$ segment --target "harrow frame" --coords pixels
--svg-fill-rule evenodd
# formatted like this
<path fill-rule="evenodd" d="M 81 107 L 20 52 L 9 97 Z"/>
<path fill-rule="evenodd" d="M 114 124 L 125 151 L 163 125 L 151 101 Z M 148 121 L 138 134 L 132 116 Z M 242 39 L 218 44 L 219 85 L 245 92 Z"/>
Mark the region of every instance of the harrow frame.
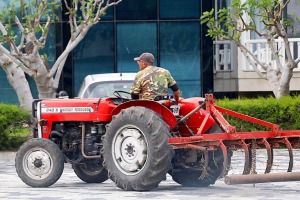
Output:
<path fill-rule="evenodd" d="M 300 130 L 281 130 L 279 125 L 262 120 L 224 108 L 220 107 L 216 105 L 212 94 L 206 94 L 204 102 L 198 108 L 198 111 L 205 104 L 207 114 L 196 134 L 189 137 L 179 137 L 169 138 L 169 144 L 173 146 L 175 149 L 190 148 L 202 151 L 214 151 L 218 146 L 222 150 L 224 159 L 223 166 L 223 171 L 222 175 L 226 175 L 230 165 L 230 161 L 228 158 L 228 149 L 232 150 L 243 149 L 245 154 L 245 161 L 243 175 L 225 176 L 225 183 L 230 184 L 258 183 L 267 182 L 290 181 L 300 180 L 300 173 L 296 172 L 292 172 L 293 164 L 293 148 L 300 148 Z M 269 174 L 271 171 L 273 163 L 273 149 L 281 148 L 286 147 L 289 153 L 289 165 L 287 171 L 289 175 L 285 173 L 281 174 L 277 173 Z M 223 116 L 223 114 L 229 115 L 233 117 L 269 128 L 271 131 L 255 131 L 251 132 L 237 131 L 235 127 L 229 124 L 229 123 Z M 254 151 L 259 148 L 266 148 L 268 157 L 266 167 L 264 174 L 256 174 L 255 169 L 253 164 L 256 160 Z M 204 126 L 210 116 L 212 116 L 223 132 L 211 134 L 201 134 Z M 184 120 L 181 120 L 177 123 L 180 123 Z M 196 112 L 197 110 L 193 110 L 192 112 Z"/>

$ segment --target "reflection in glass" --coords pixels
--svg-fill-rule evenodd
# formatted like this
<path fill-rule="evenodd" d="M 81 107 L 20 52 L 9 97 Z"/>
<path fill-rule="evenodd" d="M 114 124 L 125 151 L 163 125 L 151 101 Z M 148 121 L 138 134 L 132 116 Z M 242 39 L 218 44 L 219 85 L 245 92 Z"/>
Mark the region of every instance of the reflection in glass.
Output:
<path fill-rule="evenodd" d="M 75 94 L 77 94 L 81 83 L 86 75 L 93 74 L 105 73 L 114 72 L 114 34 L 113 23 L 99 23 L 90 29 L 87 35 L 79 44 L 74 51 L 74 80 Z"/>
<path fill-rule="evenodd" d="M 160 19 L 199 19 L 200 17 L 200 0 L 191 0 L 187 1 L 179 0 L 161 0 L 159 1 L 160 5 Z"/>
<path fill-rule="evenodd" d="M 133 59 L 138 56 L 144 52 L 151 52 L 156 58 L 157 46 L 157 28 L 156 23 L 148 22 L 150 23 L 118 23 L 117 26 L 117 62 L 118 72 L 138 72 L 138 66 Z"/>
<path fill-rule="evenodd" d="M 200 94 L 201 83 L 200 80 L 200 40 L 199 35 L 200 33 L 199 22 L 160 22 L 160 65 L 165 68 L 169 70 L 174 78 L 179 84 L 182 91 L 183 97 L 199 96 Z"/>
<path fill-rule="evenodd" d="M 119 20 L 153 20 L 157 19 L 157 0 L 149 0 L 145 1 L 137 0 L 125 0 L 127 1 L 123 1 L 117 6 L 116 7 L 116 19 Z"/>

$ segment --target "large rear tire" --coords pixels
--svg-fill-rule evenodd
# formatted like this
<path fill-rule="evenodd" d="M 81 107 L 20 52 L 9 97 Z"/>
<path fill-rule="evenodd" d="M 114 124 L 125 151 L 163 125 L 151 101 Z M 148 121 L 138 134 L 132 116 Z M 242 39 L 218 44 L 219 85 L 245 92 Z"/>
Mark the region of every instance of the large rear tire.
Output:
<path fill-rule="evenodd" d="M 50 186 L 56 182 L 61 176 L 64 168 L 64 158 L 63 154 L 58 146 L 50 140 L 39 138 L 33 138 L 24 143 L 19 149 L 16 155 L 15 162 L 15 167 L 18 175 L 24 183 L 32 187 L 46 187 Z"/>
<path fill-rule="evenodd" d="M 102 153 L 104 158 L 104 165 L 108 171 L 110 179 L 115 182 L 116 186 L 125 190 L 146 191 L 158 187 L 159 183 L 166 178 L 166 174 L 172 167 L 171 161 L 174 154 L 173 148 L 168 143 L 168 139 L 170 136 L 169 127 L 161 118 L 158 114 L 151 110 L 143 107 L 131 107 L 121 111 L 118 115 L 114 116 L 112 122 L 107 125 L 107 130 L 104 139 L 104 144 Z"/>
<path fill-rule="evenodd" d="M 100 162 L 100 160 L 96 162 L 93 160 L 87 160 L 83 163 L 73 164 L 72 166 L 76 175 L 83 181 L 87 183 L 101 183 L 107 180 L 108 178 L 108 174 L 107 170 L 103 167 L 102 163 L 98 163 Z"/>
<path fill-rule="evenodd" d="M 173 161 L 173 169 L 171 175 L 173 180 L 183 186 L 188 187 L 206 187 L 210 185 L 215 183 L 215 182 L 220 176 L 223 170 L 223 165 L 224 157 L 221 149 L 218 148 L 214 151 L 210 151 L 207 156 L 208 160 L 205 160 L 204 152 L 191 149 L 183 149 L 176 150 L 176 154 Z M 221 132 L 221 130 L 216 123 L 205 133 L 216 133 Z M 228 150 L 228 159 L 230 163 L 232 154 L 232 150 Z M 189 163 L 183 161 L 183 157 L 187 159 L 194 159 L 194 161 Z M 207 167 L 204 167 L 206 162 L 208 162 Z"/>

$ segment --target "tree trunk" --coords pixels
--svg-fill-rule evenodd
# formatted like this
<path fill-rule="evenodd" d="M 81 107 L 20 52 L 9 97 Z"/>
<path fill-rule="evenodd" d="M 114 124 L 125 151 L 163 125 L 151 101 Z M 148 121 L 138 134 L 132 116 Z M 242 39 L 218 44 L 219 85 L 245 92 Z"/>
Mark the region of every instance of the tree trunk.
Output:
<path fill-rule="evenodd" d="M 16 93 L 20 104 L 20 108 L 27 111 L 31 111 L 31 108 L 33 99 L 29 84 L 28 85 L 28 81 L 26 79 L 24 71 L 19 68 L 16 64 L 12 63 L 11 63 L 3 67 L 3 68 L 6 73 L 7 79 L 10 85 L 12 86 Z"/>
<path fill-rule="evenodd" d="M 281 77 L 280 82 L 280 97 L 285 96 L 291 95 L 290 94 L 290 89 L 289 91 L 290 85 L 290 81 L 293 75 L 293 67 L 284 67 Z"/>
<path fill-rule="evenodd" d="M 270 87 L 271 86 L 273 93 L 275 97 L 275 98 L 279 98 L 280 94 L 280 89 L 279 84 L 280 86 L 280 80 L 278 76 L 278 72 L 271 67 L 269 66 L 267 69 L 267 76 L 266 78 L 269 83 Z"/>
<path fill-rule="evenodd" d="M 43 60 L 39 55 L 35 55 L 34 57 L 35 58 L 31 60 L 30 64 L 30 68 L 35 71 L 36 71 L 36 74 L 33 78 L 36 84 L 40 99 L 53 98 L 55 98 L 56 94 L 56 89 L 58 89 L 53 86 L 54 84 L 54 82 L 53 77 L 48 77 L 49 71 L 46 66 Z"/>
<path fill-rule="evenodd" d="M 47 77 L 47 74 L 43 75 L 38 76 L 40 77 L 34 77 L 35 82 L 37 86 L 38 94 L 39 92 L 39 97 L 40 99 L 55 98 L 56 96 L 56 88 L 53 87 L 53 83 L 54 83 L 52 76 L 51 78 Z"/>

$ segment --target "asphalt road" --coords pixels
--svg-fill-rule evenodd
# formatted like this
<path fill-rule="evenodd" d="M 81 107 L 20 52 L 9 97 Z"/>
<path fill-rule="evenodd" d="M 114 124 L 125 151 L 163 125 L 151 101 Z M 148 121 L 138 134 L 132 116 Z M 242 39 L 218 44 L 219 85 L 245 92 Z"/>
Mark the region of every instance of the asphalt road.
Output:
<path fill-rule="evenodd" d="M 135 199 L 161 199 L 184 200 L 196 199 L 213 200 L 229 199 L 234 200 L 244 200 L 249 199 L 264 200 L 287 199 L 289 200 L 298 199 L 300 195 L 300 181 L 292 182 L 260 183 L 261 184 L 227 185 L 224 183 L 224 179 L 220 179 L 213 185 L 206 188 L 201 188 L 183 187 L 175 182 L 168 175 L 167 180 L 162 182 L 157 189 L 145 192 L 124 191 L 116 187 L 113 182 L 109 180 L 100 184 L 87 184 L 81 181 L 75 174 L 69 164 L 65 164 L 65 168 L 62 177 L 53 186 L 46 188 L 32 188 L 23 183 L 19 178 L 15 170 L 14 164 L 15 152 L 0 152 L 0 199 L 12 199 L 16 200 L 43 199 L 43 200 L 54 199 L 58 200 L 63 199 L 83 199 L 90 200 L 95 199 L 99 200 L 104 199 L 120 200 Z M 286 150 L 276 150 L 274 160 L 273 173 L 282 172 L 287 169 L 289 158 Z M 241 174 L 243 167 L 243 157 L 242 152 L 238 151 L 234 153 L 231 169 L 228 174 Z M 257 172 L 262 174 L 264 170 L 266 157 L 265 152 L 260 152 L 257 156 Z M 300 151 L 295 152 L 294 171 L 300 171 Z"/>

